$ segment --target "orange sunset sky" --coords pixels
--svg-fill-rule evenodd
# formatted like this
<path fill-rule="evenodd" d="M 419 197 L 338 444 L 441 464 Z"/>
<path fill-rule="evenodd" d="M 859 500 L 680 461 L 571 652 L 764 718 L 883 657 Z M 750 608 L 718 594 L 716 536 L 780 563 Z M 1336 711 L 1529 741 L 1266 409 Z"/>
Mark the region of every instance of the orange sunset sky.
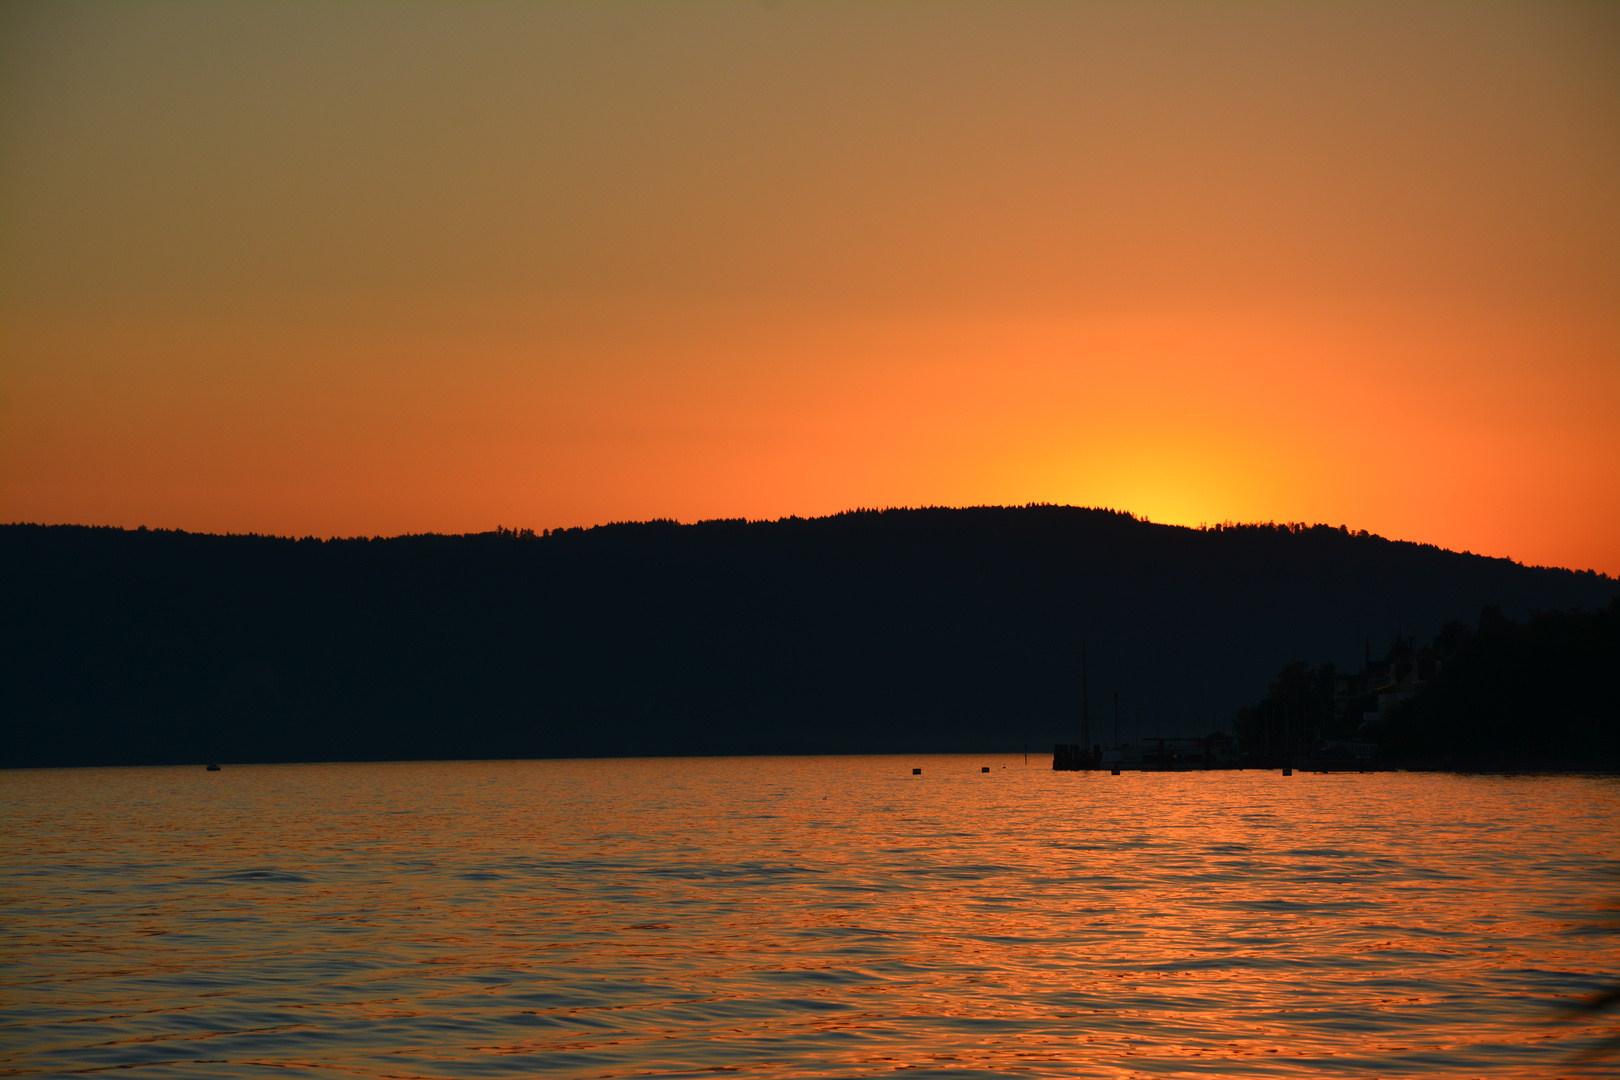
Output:
<path fill-rule="evenodd" d="M 1053 502 L 1118 507 L 1165 522 L 1316 520 L 1537 563 L 1620 572 L 1620 5 L 1541 3 L 649 3 L 11 3 L 0 19 L 0 520 L 329 535 L 552 527 L 631 519 L 817 515 L 859 506 Z"/>

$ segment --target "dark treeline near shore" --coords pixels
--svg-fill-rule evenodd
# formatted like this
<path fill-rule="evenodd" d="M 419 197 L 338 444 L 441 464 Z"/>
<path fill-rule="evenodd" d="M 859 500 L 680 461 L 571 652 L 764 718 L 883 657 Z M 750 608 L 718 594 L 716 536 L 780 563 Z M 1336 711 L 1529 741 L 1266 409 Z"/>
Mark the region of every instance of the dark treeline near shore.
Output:
<path fill-rule="evenodd" d="M 1382 762 L 1490 768 L 1543 765 L 1620 764 L 1620 597 L 1595 610 L 1533 611 L 1522 621 L 1506 616 L 1497 605 L 1484 606 L 1475 627 L 1453 619 L 1422 646 L 1416 637 L 1399 638 L 1354 670 L 1295 661 L 1282 669 L 1261 701 L 1239 711 L 1236 727 L 1252 762 L 1347 764 L 1356 748 Z"/>
<path fill-rule="evenodd" d="M 1391 712 L 1380 740 L 1394 759 L 1496 761 L 1533 759 L 1575 762 L 1599 759 L 1620 762 L 1620 600 L 1598 611 L 1536 611 L 1524 622 L 1508 618 L 1495 608 L 1485 609 L 1474 634 L 1460 633 L 1452 654 L 1425 686 Z"/>
<path fill-rule="evenodd" d="M 587 529 L 327 541 L 61 526 L 0 526 L 0 764 L 19 765 L 736 753 L 1008 751 L 1079 741 L 1082 639 L 1088 643 L 1092 742 L 1112 741 L 1111 693 L 1120 693 L 1122 736 L 1209 732 L 1265 690 L 1266 674 L 1291 655 L 1348 661 L 1399 624 L 1424 635 L 1489 603 L 1520 619 L 1532 608 L 1599 608 L 1620 590 L 1604 575 L 1538 568 L 1321 526 L 1237 526 L 1201 530 L 1159 525 L 1107 510 L 1038 507 L 858 511 L 813 520 L 624 523 Z"/>

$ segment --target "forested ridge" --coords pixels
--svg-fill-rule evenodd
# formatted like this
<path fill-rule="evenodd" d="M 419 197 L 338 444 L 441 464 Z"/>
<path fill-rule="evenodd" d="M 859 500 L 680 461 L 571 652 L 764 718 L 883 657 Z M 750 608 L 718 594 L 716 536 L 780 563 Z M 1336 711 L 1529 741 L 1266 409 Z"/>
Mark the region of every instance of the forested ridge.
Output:
<path fill-rule="evenodd" d="M 1519 618 L 1533 608 L 1600 608 L 1620 590 L 1612 578 L 1534 567 L 1322 526 L 1256 525 L 1199 530 L 1155 524 L 1110 510 L 1034 507 L 866 511 L 772 522 L 630 523 L 569 530 L 322 540 L 65 526 L 0 525 L 0 698 L 4 765 L 668 754 L 1012 750 L 1078 741 L 1084 640 L 1097 742 L 1107 695 L 1119 691 L 1125 734 L 1201 733 L 1229 722 L 1288 658 L 1350 661 L 1397 625 L 1423 635 L 1492 604 Z"/>

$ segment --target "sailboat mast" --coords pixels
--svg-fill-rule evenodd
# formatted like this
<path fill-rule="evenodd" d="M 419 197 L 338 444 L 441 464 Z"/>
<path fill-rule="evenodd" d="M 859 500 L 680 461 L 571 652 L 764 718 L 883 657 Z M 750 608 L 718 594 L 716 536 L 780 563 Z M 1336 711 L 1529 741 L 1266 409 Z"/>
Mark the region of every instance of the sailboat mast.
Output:
<path fill-rule="evenodd" d="M 1089 727 L 1089 692 L 1086 642 L 1082 639 L 1082 731 L 1081 752 L 1084 756 L 1091 752 L 1091 741 Z"/>

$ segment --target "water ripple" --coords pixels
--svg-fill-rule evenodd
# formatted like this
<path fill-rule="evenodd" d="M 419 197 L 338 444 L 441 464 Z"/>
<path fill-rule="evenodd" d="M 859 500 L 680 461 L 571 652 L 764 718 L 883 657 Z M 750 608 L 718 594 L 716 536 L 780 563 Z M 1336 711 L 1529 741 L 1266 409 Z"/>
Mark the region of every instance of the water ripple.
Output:
<path fill-rule="evenodd" d="M 4 884 L 0 894 L 1 1076 L 67 1075 L 115 1070 L 140 1077 L 372 1077 L 865 1076 L 904 1069 L 909 1077 L 1520 1077 L 1579 1074 L 1566 1060 L 1594 1031 L 1546 1021 L 1614 972 L 1615 929 L 1600 909 L 1614 888 L 1620 785 L 1609 779 L 1247 773 L 1099 775 L 1054 773 L 1013 759 L 940 757 L 536 762 L 19 771 L 0 774 Z"/>

